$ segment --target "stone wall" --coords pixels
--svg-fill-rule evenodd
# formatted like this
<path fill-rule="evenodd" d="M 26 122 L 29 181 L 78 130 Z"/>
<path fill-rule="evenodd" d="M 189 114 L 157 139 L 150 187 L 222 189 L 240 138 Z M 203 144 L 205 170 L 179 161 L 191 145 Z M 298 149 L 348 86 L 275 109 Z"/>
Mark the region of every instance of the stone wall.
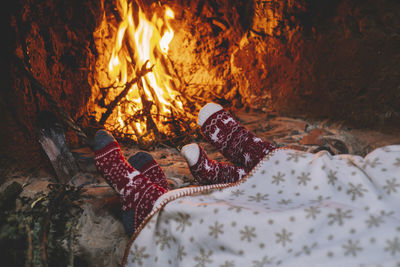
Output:
<path fill-rule="evenodd" d="M 188 80 L 189 92 L 192 86 L 200 94 L 204 95 L 209 90 L 213 91 L 209 95 L 221 101 L 257 108 L 271 106 L 281 114 L 343 121 L 351 126 L 370 127 L 377 129 L 400 125 L 400 34 L 400 2 L 391 0 L 365 1 L 336 0 L 330 1 L 279 1 L 275 0 L 246 2 L 246 5 L 233 10 L 229 5 L 238 5 L 232 1 L 206 1 L 200 8 L 193 4 L 177 9 L 176 36 L 172 44 L 171 57 L 181 71 L 181 76 Z M 241 22 L 243 17 L 252 19 L 246 23 Z M 232 10 L 233 14 L 227 14 L 227 10 Z"/>
<path fill-rule="evenodd" d="M 268 107 L 284 115 L 344 121 L 348 125 L 381 129 L 400 126 L 400 2 L 393 0 L 365 0 L 361 1 L 345 0 L 320 1 L 316 0 L 282 1 L 275 0 L 255 1 L 223 0 L 209 1 L 168 0 L 159 2 L 170 6 L 175 12 L 175 19 L 172 25 L 175 31 L 175 36 L 170 46 L 170 58 L 176 70 L 171 70 L 182 91 L 200 102 L 215 101 L 228 106 L 262 109 Z M 21 160 L 28 165 L 40 162 L 40 149 L 35 137 L 34 128 L 38 112 L 52 107 L 20 67 L 22 63 L 69 115 L 86 130 L 90 124 L 90 115 L 86 111 L 86 103 L 91 93 L 90 80 L 98 53 L 93 40 L 93 33 L 101 19 L 101 2 L 96 0 L 75 1 L 46 0 L 19 0 L 13 2 L 6 17 L 8 21 L 4 67 L 6 77 L 2 78 L 0 106 L 2 110 L 1 147 L 5 152 L 1 159 L 6 161 Z M 154 1 L 141 1 L 148 14 L 153 13 Z M 67 138 L 73 145 L 78 142 L 72 131 L 67 131 Z M 108 1 L 106 7 L 112 9 L 112 1 Z"/>
<path fill-rule="evenodd" d="M 309 117 L 329 118 L 336 120 L 344 120 L 349 124 L 379 128 L 383 126 L 400 125 L 400 89 L 399 85 L 400 69 L 400 2 L 387 0 L 373 1 L 355 1 L 337 0 L 335 1 L 287 1 L 276 6 L 275 17 L 280 17 L 278 25 L 271 31 L 267 23 L 255 21 L 253 28 L 265 36 L 251 36 L 247 44 L 236 52 L 238 59 L 236 66 L 253 72 L 239 59 L 244 54 L 258 46 L 265 47 L 264 53 L 256 53 L 254 59 L 266 64 L 266 70 L 256 86 L 260 91 L 260 86 L 271 93 L 271 104 L 283 114 L 303 114 Z M 239 79 L 239 84 L 243 84 L 243 79 Z"/>
<path fill-rule="evenodd" d="M 0 132 L 1 152 L 0 165 L 16 161 L 21 162 L 21 168 L 30 168 L 44 162 L 35 131 L 37 118 L 40 111 L 48 110 L 55 111 L 40 89 L 44 89 L 73 119 L 78 121 L 86 115 L 85 104 L 91 92 L 88 81 L 88 76 L 95 61 L 95 56 L 91 46 L 93 41 L 92 34 L 98 22 L 100 7 L 98 0 L 78 1 L 68 1 L 50 0 L 46 1 L 28 0 L 18 0 L 11 3 L 6 16 L 7 20 L 4 56 L 4 77 L 1 81 L 0 99 L 1 119 L 2 126 Z M 77 143 L 77 137 L 70 132 L 67 132 L 70 143 Z M 42 88 L 38 88 L 34 81 L 38 81 Z"/>

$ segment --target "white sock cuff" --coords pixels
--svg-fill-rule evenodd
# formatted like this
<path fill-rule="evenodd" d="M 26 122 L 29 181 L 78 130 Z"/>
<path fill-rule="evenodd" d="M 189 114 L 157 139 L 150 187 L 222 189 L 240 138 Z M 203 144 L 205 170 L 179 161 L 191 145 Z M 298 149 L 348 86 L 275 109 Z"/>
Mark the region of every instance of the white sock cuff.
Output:
<path fill-rule="evenodd" d="M 181 153 L 186 160 L 189 166 L 190 167 L 197 163 L 198 160 L 200 155 L 200 149 L 198 145 L 199 144 L 191 143 L 193 144 L 189 144 L 182 147 L 181 152 Z"/>
<path fill-rule="evenodd" d="M 220 110 L 224 108 L 220 105 L 215 103 L 209 103 L 202 107 L 202 108 L 199 113 L 198 118 L 198 122 L 197 122 L 199 126 L 202 126 L 204 123 L 211 115 Z"/>

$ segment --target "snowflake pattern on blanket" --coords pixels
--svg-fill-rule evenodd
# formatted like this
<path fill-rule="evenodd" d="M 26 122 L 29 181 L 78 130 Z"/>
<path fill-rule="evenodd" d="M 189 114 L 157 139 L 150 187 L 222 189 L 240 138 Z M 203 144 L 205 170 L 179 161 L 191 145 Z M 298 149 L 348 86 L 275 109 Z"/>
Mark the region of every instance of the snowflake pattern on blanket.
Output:
<path fill-rule="evenodd" d="M 263 160 L 243 182 L 230 187 L 208 191 L 196 195 L 180 197 L 170 202 L 155 214 L 128 247 L 125 259 L 126 266 L 193 266 L 197 267 L 214 266 L 297 266 L 400 266 L 400 146 L 388 146 L 376 150 L 365 157 L 346 155 L 331 156 L 328 152 L 323 151 L 313 154 L 291 150 L 278 150 Z M 175 190 L 162 196 L 157 203 L 170 198 L 179 192 Z"/>

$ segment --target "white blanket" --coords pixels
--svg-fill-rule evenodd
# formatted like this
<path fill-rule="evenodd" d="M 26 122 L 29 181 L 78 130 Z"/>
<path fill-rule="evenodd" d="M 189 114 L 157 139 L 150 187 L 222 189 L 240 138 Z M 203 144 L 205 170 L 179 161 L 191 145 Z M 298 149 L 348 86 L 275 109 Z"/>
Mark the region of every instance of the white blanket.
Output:
<path fill-rule="evenodd" d="M 323 151 L 313 154 L 291 150 L 278 150 L 265 158 L 247 177 L 235 184 L 194 187 L 171 191 L 158 200 L 152 213 L 133 237 L 125 253 L 124 266 L 226 266 L 369 266 L 400 266 L 400 144 L 377 149 L 365 157 L 346 155 L 331 156 L 328 152 Z"/>

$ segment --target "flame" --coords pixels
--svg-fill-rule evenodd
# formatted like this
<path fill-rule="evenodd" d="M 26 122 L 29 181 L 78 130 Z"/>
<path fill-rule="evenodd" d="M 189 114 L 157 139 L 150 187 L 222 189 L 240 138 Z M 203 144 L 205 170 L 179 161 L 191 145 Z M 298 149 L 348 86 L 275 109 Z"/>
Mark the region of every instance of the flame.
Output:
<path fill-rule="evenodd" d="M 174 36 L 174 32 L 169 22 L 174 18 L 174 12 L 169 7 L 165 7 L 164 16 L 158 17 L 155 13 L 149 21 L 145 14 L 139 6 L 131 1 L 125 0 L 117 0 L 117 9 L 121 19 L 114 36 L 112 50 L 109 54 L 108 67 L 105 75 L 98 75 L 98 84 L 111 84 L 110 89 L 107 94 L 106 103 L 110 103 L 124 90 L 126 86 L 130 86 L 129 90 L 124 99 L 116 107 L 106 121 L 105 126 L 110 131 L 117 130 L 129 136 L 138 138 L 149 133 L 149 124 L 152 120 L 157 126 L 157 131 L 164 132 L 170 131 L 166 122 L 175 114 L 184 113 L 181 94 L 175 88 L 166 65 L 169 46 Z M 138 75 L 145 69 L 150 70 L 149 72 L 137 79 Z M 104 15 L 103 21 L 107 21 L 108 17 Z M 150 114 L 143 114 L 146 110 Z M 101 35 L 99 29 L 97 35 Z"/>

